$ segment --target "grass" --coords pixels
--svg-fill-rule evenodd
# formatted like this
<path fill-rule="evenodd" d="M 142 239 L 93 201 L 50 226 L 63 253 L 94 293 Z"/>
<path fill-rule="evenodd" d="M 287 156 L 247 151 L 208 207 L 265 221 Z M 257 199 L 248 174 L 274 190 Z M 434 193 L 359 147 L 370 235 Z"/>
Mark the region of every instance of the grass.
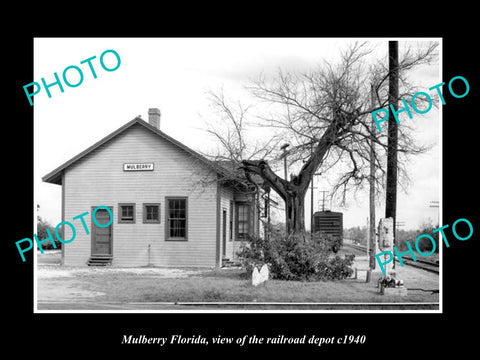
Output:
<path fill-rule="evenodd" d="M 114 271 L 86 276 L 82 284 L 82 289 L 106 293 L 98 299 L 104 301 L 139 302 L 410 302 L 422 302 L 438 301 L 438 294 L 433 294 L 415 291 L 405 297 L 396 297 L 379 295 L 374 282 L 367 284 L 361 280 L 349 279 L 339 281 L 311 282 L 271 280 L 257 287 L 253 287 L 240 270 L 216 270 L 185 278 L 162 278 L 137 274 L 118 274 Z"/>
<path fill-rule="evenodd" d="M 86 301 L 123 302 L 245 302 L 252 303 L 275 302 L 289 303 L 354 302 L 382 303 L 389 302 L 439 302 L 439 294 L 416 290 L 408 291 L 408 297 L 383 296 L 378 293 L 375 277 L 370 284 L 356 278 L 337 281 L 325 281 L 311 282 L 270 280 L 257 287 L 253 287 L 244 272 L 238 269 L 224 269 L 193 271 L 185 277 L 165 277 L 166 270 L 151 268 L 122 269 L 116 268 L 73 268 L 53 265 L 49 260 L 40 265 L 43 275 L 38 277 L 38 285 L 48 297 L 62 300 L 62 296 L 68 297 L 68 292 L 76 289 L 94 294 Z M 407 288 L 438 289 L 438 276 L 418 269 L 404 267 L 399 270 Z M 76 297 L 70 297 L 71 301 L 83 301 Z"/>

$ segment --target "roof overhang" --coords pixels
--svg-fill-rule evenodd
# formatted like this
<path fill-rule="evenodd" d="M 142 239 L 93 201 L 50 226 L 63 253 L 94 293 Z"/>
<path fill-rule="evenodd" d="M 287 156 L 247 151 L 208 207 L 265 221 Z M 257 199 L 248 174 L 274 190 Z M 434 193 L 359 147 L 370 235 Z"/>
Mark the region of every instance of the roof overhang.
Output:
<path fill-rule="evenodd" d="M 214 163 L 195 151 L 164 133 L 162 131 L 146 122 L 142 118 L 137 117 L 113 132 L 72 158 L 49 173 L 42 177 L 42 181 L 54 184 L 62 185 L 62 179 L 64 171 L 69 167 L 93 151 L 114 138 L 118 135 L 135 125 L 138 124 L 146 128 L 165 140 L 173 144 L 204 164 L 213 171 L 225 178 L 235 178 L 235 174 L 223 167 Z"/>

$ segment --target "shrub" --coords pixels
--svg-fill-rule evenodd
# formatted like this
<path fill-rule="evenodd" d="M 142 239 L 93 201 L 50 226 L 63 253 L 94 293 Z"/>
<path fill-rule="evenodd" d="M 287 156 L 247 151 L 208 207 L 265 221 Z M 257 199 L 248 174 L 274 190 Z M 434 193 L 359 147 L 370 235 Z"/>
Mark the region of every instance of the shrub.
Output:
<path fill-rule="evenodd" d="M 315 233 L 311 238 L 310 235 L 296 234 L 288 235 L 278 233 L 272 233 L 269 240 L 257 237 L 250 237 L 249 241 L 243 245 L 241 250 L 238 254 L 242 261 L 243 267 L 249 274 L 255 266 L 259 267 L 266 263 L 269 267 L 271 277 L 275 279 L 312 281 L 317 280 L 334 280 L 343 279 L 351 275 L 353 271 L 350 267 L 353 262 L 353 256 L 346 257 L 343 259 L 339 256 L 332 256 L 332 250 L 339 241 L 322 233 Z"/>
<path fill-rule="evenodd" d="M 61 249 L 62 244 L 55 236 L 55 228 L 46 221 L 44 220 L 39 216 L 37 218 L 37 233 L 36 233 L 39 240 L 43 240 L 50 236 L 48 235 L 47 230 L 48 228 L 51 234 L 56 246 L 56 249 Z M 54 249 L 51 240 L 41 244 L 43 250 L 49 250 Z"/>

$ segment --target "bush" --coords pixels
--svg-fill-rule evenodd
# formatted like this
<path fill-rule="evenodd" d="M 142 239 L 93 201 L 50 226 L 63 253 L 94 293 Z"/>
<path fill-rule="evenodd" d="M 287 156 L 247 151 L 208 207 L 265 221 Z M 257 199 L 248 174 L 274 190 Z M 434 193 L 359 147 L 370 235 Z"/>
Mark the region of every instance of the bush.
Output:
<path fill-rule="evenodd" d="M 332 256 L 332 250 L 339 241 L 322 233 L 315 233 L 311 239 L 310 235 L 294 234 L 288 236 L 283 233 L 272 233 L 269 240 L 256 237 L 251 237 L 247 243 L 243 245 L 241 250 L 238 254 L 242 261 L 243 267 L 249 274 L 255 266 L 260 267 L 264 264 L 268 264 L 271 278 L 287 280 L 302 280 L 306 281 L 325 280 L 336 280 L 343 279 L 351 275 L 353 271 L 350 267 L 353 262 L 353 256 L 347 257 L 343 259 L 339 256 Z"/>
<path fill-rule="evenodd" d="M 51 234 L 56 246 L 56 249 L 60 249 L 62 245 L 62 244 L 55 236 L 55 228 L 46 221 L 44 220 L 40 217 L 38 217 L 37 220 L 37 233 L 36 233 L 39 240 L 43 240 L 50 236 L 48 235 L 47 230 L 48 228 Z M 42 244 L 41 245 L 43 250 L 49 250 L 54 249 L 53 245 L 52 245 L 51 241 L 48 241 Z"/>
<path fill-rule="evenodd" d="M 425 225 L 416 230 L 407 230 L 409 231 L 401 230 L 397 230 L 397 237 L 396 241 L 398 249 L 403 252 L 408 250 L 406 243 L 408 241 L 413 249 L 415 248 L 416 239 L 420 236 L 426 234 L 432 237 L 435 241 L 435 253 L 439 253 L 439 232 L 432 233 L 438 226 L 429 225 Z M 418 241 L 418 246 L 421 252 L 425 253 L 429 253 L 433 248 L 432 241 L 424 237 Z"/>

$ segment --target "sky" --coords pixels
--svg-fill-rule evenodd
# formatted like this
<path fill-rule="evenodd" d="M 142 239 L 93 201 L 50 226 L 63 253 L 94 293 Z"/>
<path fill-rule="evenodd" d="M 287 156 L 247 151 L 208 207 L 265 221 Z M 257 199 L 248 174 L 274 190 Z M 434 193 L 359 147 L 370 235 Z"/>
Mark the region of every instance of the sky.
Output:
<path fill-rule="evenodd" d="M 205 120 L 215 117 L 207 99 L 206 91 L 223 89 L 229 97 L 247 104 L 255 101 L 245 87 L 251 79 L 261 74 L 274 75 L 278 70 L 294 72 L 308 71 L 316 67 L 324 60 L 335 62 L 339 55 L 339 51 L 352 41 L 369 41 L 371 47 L 376 49 L 372 56 L 385 56 L 389 39 L 323 38 L 35 38 L 34 43 L 34 81 L 40 83 L 43 77 L 48 85 L 55 81 L 54 72 L 62 79 L 64 69 L 72 65 L 78 66 L 83 72 L 83 81 L 78 87 L 68 87 L 63 83 L 64 93 L 55 85 L 50 87 L 51 99 L 43 88 L 34 98 L 34 183 L 35 203 L 40 205 L 39 215 L 55 226 L 61 221 L 61 186 L 41 182 L 42 177 L 96 142 L 137 116 L 148 119 L 148 109 L 155 107 L 161 110 L 161 130 L 194 150 L 208 152 L 217 145 L 205 133 Z M 426 220 L 438 224 L 438 209 L 429 207 L 431 201 L 441 201 L 441 104 L 439 109 L 433 109 L 424 116 L 410 119 L 416 142 L 434 145 L 428 152 L 412 159 L 408 166 L 411 182 L 407 193 L 398 192 L 397 220 L 405 224 L 404 229 L 416 228 Z M 331 210 L 344 212 L 344 227 L 365 226 L 368 215 L 368 189 L 347 201 L 347 207 L 340 207 L 333 202 Z M 426 89 L 441 82 L 441 59 L 438 64 L 421 68 L 411 74 L 410 79 L 417 85 Z M 100 64 L 100 56 L 107 50 L 114 50 L 122 60 L 116 71 L 105 71 Z M 421 41 L 438 39 L 400 38 L 399 43 L 400 52 L 406 44 L 417 44 Z M 331 188 L 328 178 L 315 179 L 316 191 Z M 117 62 L 112 53 L 106 53 L 103 59 L 107 68 L 113 68 Z M 67 78 L 72 84 L 80 81 L 75 69 L 70 69 Z M 94 78 L 87 63 L 81 62 L 94 56 L 91 63 L 98 78 Z M 377 219 L 384 214 L 384 203 L 377 206 Z M 310 193 L 307 193 L 306 215 L 310 213 Z M 320 193 L 314 192 L 316 211 Z M 307 215 L 306 224 L 308 229 L 310 221 Z"/>

